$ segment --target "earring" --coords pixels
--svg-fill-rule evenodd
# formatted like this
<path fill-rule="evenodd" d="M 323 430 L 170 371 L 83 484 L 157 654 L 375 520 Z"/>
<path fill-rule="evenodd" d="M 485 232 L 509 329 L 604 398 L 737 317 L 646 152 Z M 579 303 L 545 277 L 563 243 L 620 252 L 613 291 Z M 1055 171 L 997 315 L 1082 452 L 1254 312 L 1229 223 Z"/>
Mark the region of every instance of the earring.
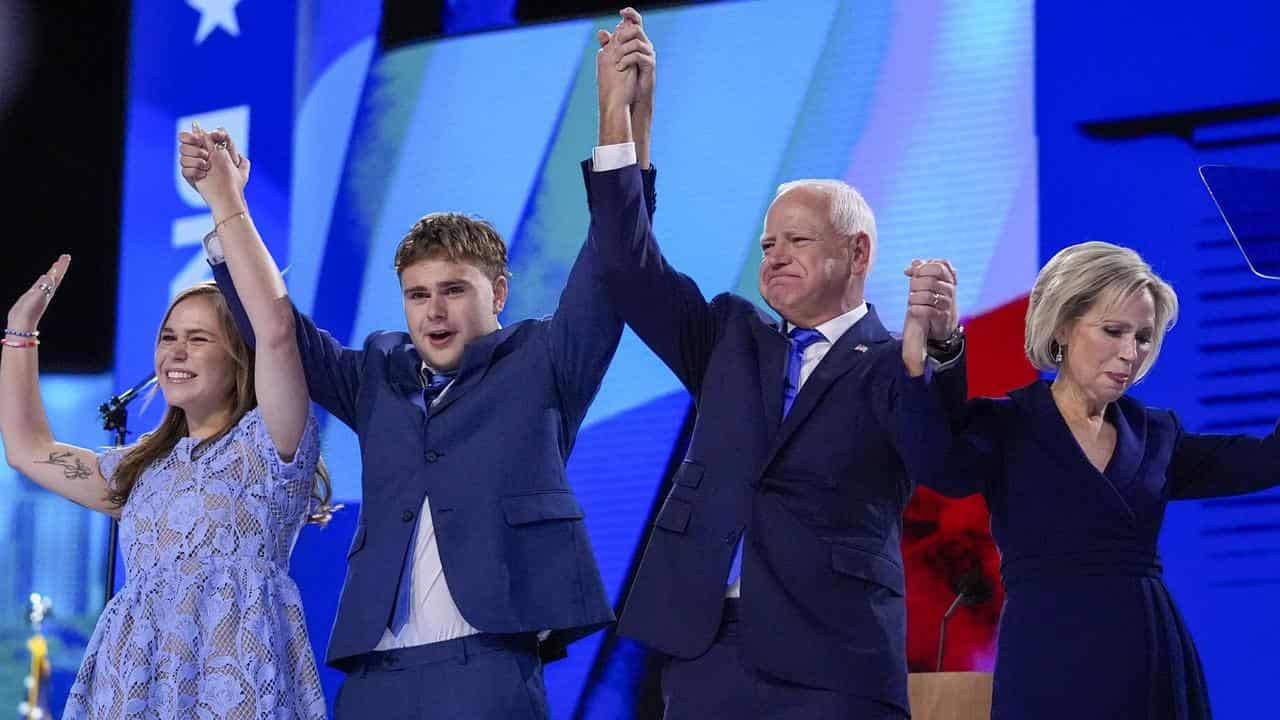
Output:
<path fill-rule="evenodd" d="M 1063 361 L 1063 353 L 1061 345 L 1057 345 L 1057 347 L 1054 359 L 1057 365 L 1061 365 Z"/>

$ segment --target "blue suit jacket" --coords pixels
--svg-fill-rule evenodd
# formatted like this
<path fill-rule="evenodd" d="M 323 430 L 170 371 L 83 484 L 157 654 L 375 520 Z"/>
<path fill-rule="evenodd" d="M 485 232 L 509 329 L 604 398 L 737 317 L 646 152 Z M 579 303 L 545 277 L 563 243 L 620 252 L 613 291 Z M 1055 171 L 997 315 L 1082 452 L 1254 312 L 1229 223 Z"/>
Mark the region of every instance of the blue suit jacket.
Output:
<path fill-rule="evenodd" d="M 591 246 L 584 245 L 572 270 L 553 317 L 518 322 L 468 344 L 455 382 L 426 417 L 411 398 L 422 390 L 419 374 L 421 360 L 406 332 L 374 332 L 359 350 L 346 348 L 296 311 L 298 341 L 311 398 L 358 433 L 363 458 L 362 505 L 326 662 L 341 669 L 354 657 L 372 650 L 380 640 L 391 613 L 402 564 L 425 495 L 430 497 L 436 540 L 453 599 L 468 623 L 491 634 L 553 631 L 542 648 L 545 655 L 555 658 L 567 644 L 615 620 L 583 525 L 583 511 L 568 484 L 565 467 L 578 430 L 619 342 L 622 326 L 594 272 Z M 214 267 L 215 278 L 229 302 L 244 335 L 253 338 L 225 264 Z"/>
<path fill-rule="evenodd" d="M 697 658 L 713 644 L 721 618 L 726 581 L 735 545 L 745 529 L 740 627 L 746 659 L 762 671 L 796 683 L 870 697 L 906 708 L 906 681 L 904 577 L 900 550 L 901 517 L 916 480 L 936 471 L 939 453 L 932 453 L 924 429 L 937 424 L 913 422 L 917 407 L 959 407 L 965 395 L 963 368 L 952 368 L 931 381 L 906 377 L 899 344 L 887 333 L 873 309 L 834 344 L 800 391 L 786 420 L 782 419 L 783 376 L 788 344 L 775 321 L 742 297 L 724 293 L 707 302 L 693 281 L 667 265 L 651 231 L 637 167 L 593 174 L 584 166 L 593 222 L 590 238 L 615 307 L 640 337 L 665 362 L 694 396 L 698 412 L 688 452 L 661 510 L 622 613 L 618 631 L 677 658 Z"/>

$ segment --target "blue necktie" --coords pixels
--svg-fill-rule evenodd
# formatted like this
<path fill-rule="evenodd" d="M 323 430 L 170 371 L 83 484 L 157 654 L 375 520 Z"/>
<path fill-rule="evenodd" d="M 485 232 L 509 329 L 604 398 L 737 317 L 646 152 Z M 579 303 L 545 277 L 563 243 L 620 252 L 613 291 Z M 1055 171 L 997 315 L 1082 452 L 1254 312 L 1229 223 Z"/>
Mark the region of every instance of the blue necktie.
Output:
<path fill-rule="evenodd" d="M 788 334 L 790 343 L 783 394 L 783 419 L 788 414 L 797 396 L 799 388 L 799 378 L 805 350 L 815 342 L 827 340 L 818 330 L 797 327 L 792 329 Z"/>
<path fill-rule="evenodd" d="M 403 562 L 394 606 L 388 627 L 394 634 L 399 634 L 408 620 L 411 606 L 412 570 L 414 563 L 419 517 L 415 521 Z M 423 410 L 428 412 L 432 402 L 455 377 L 457 373 L 438 373 L 432 375 L 425 385 L 422 392 Z"/>
<path fill-rule="evenodd" d="M 815 342 L 827 340 L 818 330 L 797 327 L 788 332 L 789 346 L 783 392 L 783 419 L 788 414 L 798 393 L 799 378 L 805 350 Z M 733 583 L 741 574 L 742 546 L 744 539 L 740 538 L 736 547 L 729 574 L 729 584 Z"/>

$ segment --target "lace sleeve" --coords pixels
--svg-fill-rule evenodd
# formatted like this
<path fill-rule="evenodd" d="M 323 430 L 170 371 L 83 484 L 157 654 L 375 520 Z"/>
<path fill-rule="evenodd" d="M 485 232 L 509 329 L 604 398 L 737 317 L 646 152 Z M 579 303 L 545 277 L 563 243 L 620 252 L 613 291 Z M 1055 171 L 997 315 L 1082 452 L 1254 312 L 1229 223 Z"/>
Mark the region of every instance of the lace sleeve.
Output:
<path fill-rule="evenodd" d="M 274 482 L 284 484 L 305 480 L 308 488 L 316 470 L 319 454 L 318 428 L 316 419 L 309 406 L 307 421 L 296 451 L 292 459 L 288 461 L 281 458 L 258 410 L 253 410 L 250 428 L 254 446 L 260 457 L 266 462 L 268 470 Z"/>
<path fill-rule="evenodd" d="M 129 447 L 109 447 L 98 453 L 97 457 L 100 475 L 105 479 L 108 488 L 113 492 L 116 490 L 114 475 L 116 471 L 123 459 Z"/>
<path fill-rule="evenodd" d="M 312 496 L 319 453 L 318 428 L 316 419 L 309 407 L 309 414 L 297 449 L 292 459 L 287 461 L 281 458 L 258 410 L 254 410 L 247 429 L 256 453 L 262 460 L 268 473 L 267 484 L 271 489 L 273 513 L 281 523 L 288 523 L 293 518 L 314 512 L 316 503 Z"/>

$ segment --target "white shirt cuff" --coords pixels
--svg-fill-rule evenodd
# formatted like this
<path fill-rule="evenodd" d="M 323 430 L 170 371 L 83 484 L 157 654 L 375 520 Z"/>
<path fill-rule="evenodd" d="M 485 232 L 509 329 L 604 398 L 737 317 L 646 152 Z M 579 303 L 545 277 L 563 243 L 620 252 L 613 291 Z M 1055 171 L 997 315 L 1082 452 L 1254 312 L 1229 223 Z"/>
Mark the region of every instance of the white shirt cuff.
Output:
<path fill-rule="evenodd" d="M 594 147 L 592 155 L 592 167 L 594 172 L 605 172 L 622 168 L 637 163 L 637 158 L 634 141 L 625 143 Z"/>

